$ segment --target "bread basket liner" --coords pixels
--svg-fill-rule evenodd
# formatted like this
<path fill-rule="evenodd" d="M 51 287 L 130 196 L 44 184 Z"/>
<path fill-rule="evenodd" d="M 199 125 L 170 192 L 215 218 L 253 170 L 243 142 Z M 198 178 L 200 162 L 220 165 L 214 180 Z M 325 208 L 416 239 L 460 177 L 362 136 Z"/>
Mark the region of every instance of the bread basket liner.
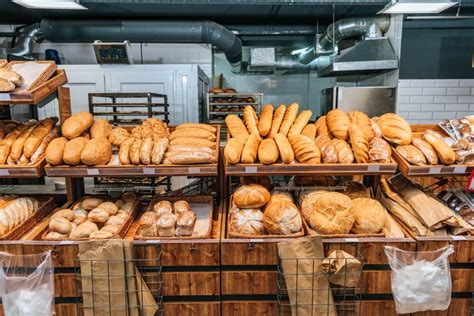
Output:
<path fill-rule="evenodd" d="M 197 225 L 195 224 L 194 228 L 193 235 L 189 236 L 160 237 L 143 237 L 137 235 L 140 229 L 139 225 L 134 236 L 134 240 L 170 240 L 193 239 L 206 239 L 211 237 L 212 230 L 213 206 L 213 198 L 210 196 L 187 196 L 177 197 L 155 196 L 151 201 L 145 211 L 145 212 L 153 210 L 153 207 L 157 202 L 165 200 L 172 202 L 184 200 L 191 204 L 199 203 L 202 204 L 207 204 L 209 207 L 209 213 L 208 226 L 206 230 L 201 232 L 196 232 L 195 230 Z M 204 215 L 196 212 L 196 222 L 201 219 L 199 215 Z M 144 211 L 136 218 L 139 220 Z"/>
<path fill-rule="evenodd" d="M 54 61 L 35 61 L 36 64 L 48 64 L 48 65 L 34 81 L 27 87 L 27 91 L 31 91 L 33 90 L 40 85 L 45 82 L 53 75 L 57 68 L 57 67 Z M 26 63 L 26 61 L 12 61 L 6 66 L 13 70 L 12 66 Z"/>
<path fill-rule="evenodd" d="M 7 233 L 7 234 L 0 236 L 0 240 L 17 240 L 26 233 L 30 230 L 39 222 L 47 216 L 55 206 L 54 199 L 53 197 L 33 197 L 39 201 L 39 205 L 38 209 L 31 214 L 27 219 Z M 24 197 L 23 195 L 18 197 Z"/>
<path fill-rule="evenodd" d="M 305 234 L 303 224 L 300 230 L 296 233 L 285 235 L 268 234 L 262 235 L 248 235 L 242 234 L 235 232 L 230 229 L 230 225 L 232 218 L 232 213 L 231 211 L 233 203 L 233 194 L 230 199 L 228 210 L 227 223 L 227 236 L 230 237 L 234 238 L 255 239 L 268 239 L 273 238 L 271 239 L 280 238 L 292 238 L 303 237 Z"/>
<path fill-rule="evenodd" d="M 118 232 L 109 239 L 120 238 L 124 238 L 126 234 L 134 220 L 136 216 L 139 211 L 140 206 L 142 202 L 142 198 L 140 196 L 135 202 L 128 218 L 124 223 Z M 41 240 L 50 241 L 66 241 L 64 240 L 73 241 L 85 241 L 94 240 L 96 239 L 84 238 L 70 238 L 48 239 L 43 238 L 51 231 L 47 225 L 45 230 L 41 233 L 40 231 L 41 236 Z M 82 201 L 87 198 L 100 198 L 106 201 L 114 202 L 120 199 L 114 198 L 110 198 L 103 196 L 86 196 L 88 197 L 83 197 L 74 203 L 71 204 L 70 207 L 72 209 L 74 205 Z M 51 217 L 55 213 L 61 209 L 57 208 L 46 220 L 49 221 Z M 108 240 L 106 239 L 99 239 L 102 240 Z"/>

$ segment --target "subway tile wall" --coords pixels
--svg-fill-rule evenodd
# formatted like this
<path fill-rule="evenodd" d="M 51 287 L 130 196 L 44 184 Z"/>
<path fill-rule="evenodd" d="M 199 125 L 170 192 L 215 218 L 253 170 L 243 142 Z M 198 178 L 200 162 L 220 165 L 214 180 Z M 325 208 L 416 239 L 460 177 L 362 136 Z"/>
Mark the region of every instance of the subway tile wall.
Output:
<path fill-rule="evenodd" d="M 425 124 L 438 123 L 441 119 L 458 118 L 474 113 L 474 79 L 453 79 L 451 80 L 399 80 L 398 91 L 397 105 L 396 112 L 412 124 Z"/>

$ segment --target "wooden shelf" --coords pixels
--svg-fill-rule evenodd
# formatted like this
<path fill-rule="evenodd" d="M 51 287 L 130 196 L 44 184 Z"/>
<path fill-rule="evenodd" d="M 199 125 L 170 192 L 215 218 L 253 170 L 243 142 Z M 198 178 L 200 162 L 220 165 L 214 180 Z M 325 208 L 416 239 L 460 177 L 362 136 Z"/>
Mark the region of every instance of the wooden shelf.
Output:
<path fill-rule="evenodd" d="M 40 85 L 29 92 L 19 93 L 11 92 L 13 93 L 0 93 L 0 105 L 19 104 L 38 104 L 45 100 L 49 97 L 57 92 L 57 89 L 67 82 L 67 78 L 64 70 L 58 69 L 52 77 L 45 82 Z"/>
<path fill-rule="evenodd" d="M 37 178 L 41 177 L 44 173 L 44 167 L 46 164 L 45 158 L 43 158 L 34 165 L 0 165 L 0 178 Z"/>

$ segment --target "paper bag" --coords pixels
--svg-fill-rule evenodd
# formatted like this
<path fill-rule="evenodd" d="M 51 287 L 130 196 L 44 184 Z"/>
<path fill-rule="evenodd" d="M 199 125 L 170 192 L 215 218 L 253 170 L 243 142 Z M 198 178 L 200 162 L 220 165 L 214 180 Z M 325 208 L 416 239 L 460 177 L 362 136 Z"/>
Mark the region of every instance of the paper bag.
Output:
<path fill-rule="evenodd" d="M 324 250 L 322 240 L 319 236 L 312 236 L 278 243 L 278 250 L 289 298 L 292 316 L 317 315 L 324 315 L 333 316 L 337 315 L 330 286 L 326 277 L 321 271 L 321 263 L 324 257 Z"/>
<path fill-rule="evenodd" d="M 336 284 L 348 288 L 352 288 L 357 287 L 360 278 L 362 265 L 360 261 L 351 255 L 346 252 L 342 250 L 335 250 L 325 259 L 323 261 L 321 265 L 321 270 L 325 273 L 329 274 L 329 283 Z"/>

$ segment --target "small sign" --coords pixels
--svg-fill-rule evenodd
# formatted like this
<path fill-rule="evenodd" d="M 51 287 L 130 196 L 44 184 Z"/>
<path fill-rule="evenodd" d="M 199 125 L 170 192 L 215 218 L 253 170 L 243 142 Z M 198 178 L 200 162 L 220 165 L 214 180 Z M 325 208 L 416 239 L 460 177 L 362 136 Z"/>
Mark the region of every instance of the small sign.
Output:
<path fill-rule="evenodd" d="M 466 237 L 462 236 L 451 236 L 451 239 L 455 241 L 462 241 L 466 240 Z"/>
<path fill-rule="evenodd" d="M 370 172 L 380 172 L 380 165 L 369 165 L 367 171 Z"/>
<path fill-rule="evenodd" d="M 348 242 L 355 243 L 359 242 L 358 238 L 345 238 L 345 242 Z"/>
<path fill-rule="evenodd" d="M 471 173 L 471 174 L 467 183 L 466 190 L 466 191 L 473 192 L 474 192 L 474 169 Z"/>
<path fill-rule="evenodd" d="M 467 167 L 463 166 L 458 166 L 460 167 L 455 167 L 453 171 L 453 173 L 458 174 L 462 174 L 466 173 L 466 171 Z"/>
<path fill-rule="evenodd" d="M 58 245 L 67 245 L 74 244 L 75 242 L 71 240 L 67 240 L 63 241 L 60 241 L 59 240 Z"/>
<path fill-rule="evenodd" d="M 156 244 L 160 244 L 160 240 L 145 240 L 145 243 Z"/>
<path fill-rule="evenodd" d="M 88 168 L 87 171 L 87 175 L 96 176 L 100 175 L 100 173 L 98 169 L 92 168 Z"/>
<path fill-rule="evenodd" d="M 9 170 L 7 169 L 0 169 L 0 176 L 9 176 L 10 174 Z"/>
<path fill-rule="evenodd" d="M 188 169 L 188 173 L 191 174 L 199 174 L 200 172 L 200 168 L 198 167 L 189 167 Z"/>
<path fill-rule="evenodd" d="M 144 167 L 143 170 L 143 174 L 155 174 L 155 169 L 153 168 Z"/>
<path fill-rule="evenodd" d="M 0 93 L 0 101 L 11 101 L 11 98 L 9 93 Z"/>
<path fill-rule="evenodd" d="M 245 169 L 245 173 L 257 173 L 258 171 L 257 167 L 255 166 L 246 166 Z"/>
<path fill-rule="evenodd" d="M 249 239 L 249 242 L 262 242 L 265 240 L 261 239 Z"/>
<path fill-rule="evenodd" d="M 441 172 L 441 167 L 432 167 L 430 168 L 428 173 L 431 174 L 440 174 Z"/>

